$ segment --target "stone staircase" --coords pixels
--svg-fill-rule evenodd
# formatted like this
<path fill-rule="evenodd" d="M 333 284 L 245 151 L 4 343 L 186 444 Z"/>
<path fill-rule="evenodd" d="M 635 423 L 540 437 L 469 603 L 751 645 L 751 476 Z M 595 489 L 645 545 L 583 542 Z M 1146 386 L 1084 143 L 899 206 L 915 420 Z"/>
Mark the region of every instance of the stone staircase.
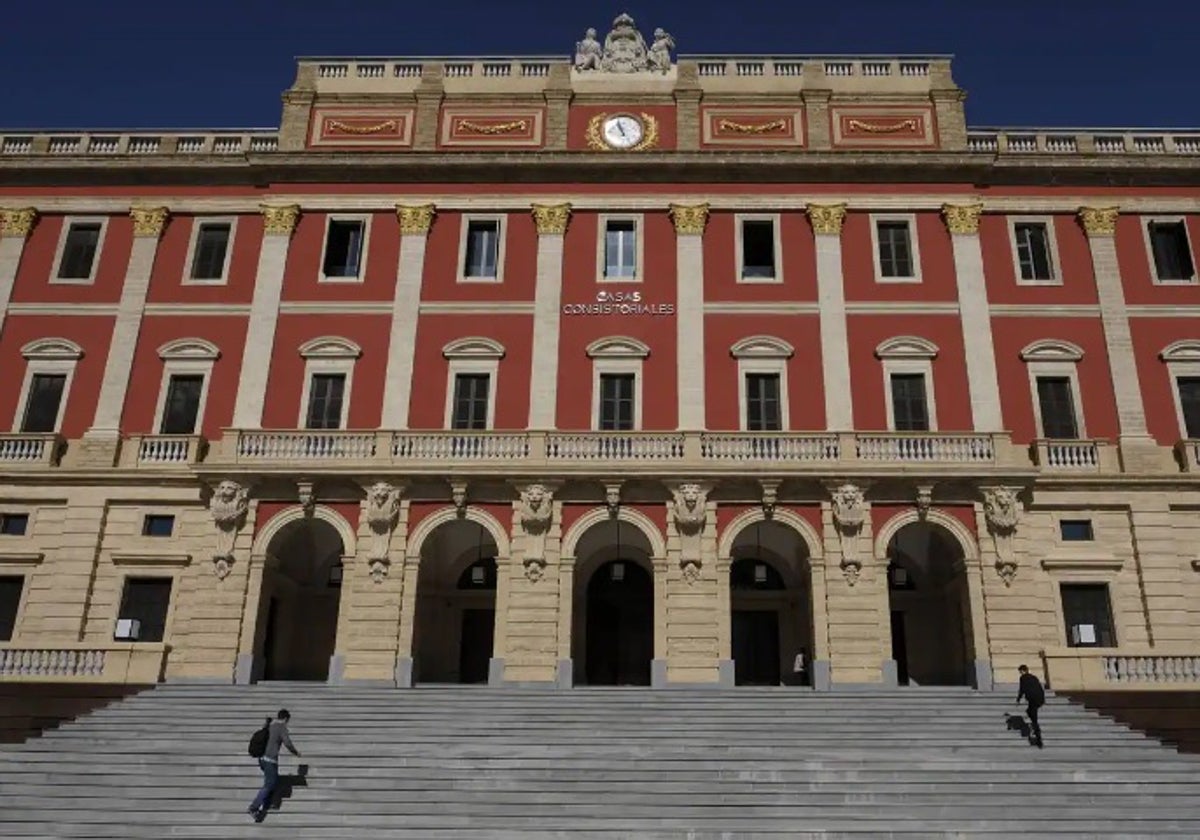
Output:
<path fill-rule="evenodd" d="M 1042 713 L 1048 746 L 1039 752 L 1004 725 L 1012 696 L 943 689 L 815 693 L 792 689 L 577 689 L 570 691 L 444 687 L 408 690 L 268 684 L 249 687 L 164 685 L 95 712 L 23 744 L 0 746 L 0 838 L 321 838 L 471 838 L 541 840 L 548 838 L 905 838 L 1200 838 L 1200 758 L 1184 755 L 1056 697 Z M 245 743 L 264 718 L 282 705 L 293 711 L 292 734 L 304 758 L 283 760 L 285 774 L 308 768 L 262 825 L 255 825 L 245 811 L 261 777 Z"/>

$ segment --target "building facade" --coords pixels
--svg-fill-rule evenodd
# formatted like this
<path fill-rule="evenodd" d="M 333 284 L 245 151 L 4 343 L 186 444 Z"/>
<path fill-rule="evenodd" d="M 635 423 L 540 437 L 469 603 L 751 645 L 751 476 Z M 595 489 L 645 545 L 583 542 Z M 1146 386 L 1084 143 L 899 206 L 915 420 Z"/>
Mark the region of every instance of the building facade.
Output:
<path fill-rule="evenodd" d="M 1059 687 L 1194 687 L 1200 680 L 1200 290 L 1193 245 L 1200 240 L 1200 132 L 969 130 L 948 57 L 675 57 L 669 34 L 645 38 L 622 16 L 601 43 L 591 32 L 564 58 L 302 59 L 277 132 L 0 134 L 0 416 L 0 438 L 0 679 L 555 683 L 845 686 L 1009 683 L 1025 661 Z"/>

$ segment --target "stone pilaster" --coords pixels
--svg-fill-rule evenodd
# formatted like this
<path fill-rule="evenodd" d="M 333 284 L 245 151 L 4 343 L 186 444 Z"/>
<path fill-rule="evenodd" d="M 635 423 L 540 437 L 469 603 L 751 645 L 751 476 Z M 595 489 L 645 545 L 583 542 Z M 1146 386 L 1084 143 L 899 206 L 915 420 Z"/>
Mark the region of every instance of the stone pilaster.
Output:
<path fill-rule="evenodd" d="M 570 76 L 570 67 L 562 64 L 551 65 L 550 76 L 543 94 L 546 105 L 545 147 L 549 150 L 565 150 L 567 146 L 570 103 L 573 95 Z"/>
<path fill-rule="evenodd" d="M 415 206 L 396 206 L 401 235 L 400 253 L 393 302 L 388 355 L 384 386 L 384 396 L 381 427 L 385 429 L 406 429 L 409 415 L 420 298 L 428 234 L 435 214 L 434 206 L 430 204 Z"/>
<path fill-rule="evenodd" d="M 691 205 L 671 205 L 670 212 L 677 234 L 677 301 L 676 305 L 677 351 L 678 427 L 685 430 L 702 430 L 706 428 L 705 386 L 704 287 L 703 235 L 709 211 L 708 204 Z"/>
<path fill-rule="evenodd" d="M 886 563 L 873 558 L 873 536 L 869 508 L 861 502 L 861 522 L 856 530 L 840 523 L 832 503 L 822 502 L 824 568 L 830 680 L 835 687 L 850 684 L 879 684 L 890 662 L 892 667 L 891 682 L 895 683 L 894 664 L 891 660 L 890 631 Z"/>
<path fill-rule="evenodd" d="M 845 214 L 845 204 L 830 205 L 808 205 L 807 212 L 815 234 L 819 311 L 819 322 L 826 422 L 827 430 L 848 431 L 854 429 L 846 308 L 843 280 L 841 232 Z"/>
<path fill-rule="evenodd" d="M 530 428 L 547 430 L 556 428 L 559 346 L 564 239 L 571 209 L 569 204 L 549 205 L 534 204 L 532 210 L 538 233 L 530 401 L 528 424 Z"/>
<path fill-rule="evenodd" d="M 261 208 L 264 219 L 264 235 L 259 258 L 246 340 L 243 352 L 233 422 L 233 427 L 255 429 L 261 426 L 266 390 L 270 369 L 266 360 L 271 360 L 290 238 L 301 213 L 297 205 L 265 206 Z"/>
<path fill-rule="evenodd" d="M 1189 601 L 1189 583 L 1196 573 L 1189 566 L 1188 560 L 1196 554 L 1190 545 L 1181 555 L 1176 537 L 1176 521 L 1170 507 L 1170 494 L 1148 491 L 1131 494 L 1130 514 L 1134 553 L 1140 575 L 1144 605 L 1147 616 L 1150 645 L 1195 645 L 1197 631 Z M 1189 511 L 1178 516 L 1192 516 Z"/>
<path fill-rule="evenodd" d="M 728 609 L 728 601 L 722 604 L 718 577 L 716 504 L 707 502 L 707 488 L 694 484 L 684 484 L 673 491 L 674 501 L 667 506 L 667 560 L 664 571 L 665 601 L 662 608 L 665 654 L 656 649 L 656 658 L 666 658 L 668 665 L 667 682 L 674 684 L 715 684 L 719 680 L 721 653 L 721 632 L 719 615 Z"/>
<path fill-rule="evenodd" d="M 697 62 L 686 60 L 678 64 L 678 74 L 674 94 L 676 105 L 677 135 L 676 148 L 681 151 L 694 151 L 700 148 L 701 131 L 700 118 L 700 105 L 702 94 L 699 82 L 699 67 Z"/>
<path fill-rule="evenodd" d="M 444 79 L 442 62 L 426 62 L 423 67 L 422 79 L 415 92 L 416 104 L 413 148 L 417 150 L 432 151 L 437 148 L 437 141 L 441 106 L 444 96 Z"/>
<path fill-rule="evenodd" d="M 551 485 L 531 484 L 521 488 L 520 498 L 515 504 L 512 524 L 513 546 L 512 557 L 506 568 L 500 569 L 505 597 L 497 593 L 497 627 L 505 631 L 498 635 L 495 656 L 503 661 L 504 683 L 550 685 L 556 681 L 559 659 L 560 581 L 561 570 L 562 504 L 553 500 Z"/>
<path fill-rule="evenodd" d="M 33 208 L 0 210 L 0 334 L 2 334 L 4 322 L 15 281 L 16 275 L 27 239 L 33 228 L 37 214 Z"/>
<path fill-rule="evenodd" d="M 168 217 L 168 210 L 163 207 L 135 208 L 130 211 L 134 238 L 98 399 L 91 428 L 85 434 L 85 443 L 80 449 L 76 465 L 112 466 L 119 442 L 122 415 L 128 389 L 149 283 L 160 238 Z"/>
<path fill-rule="evenodd" d="M 982 204 L 943 205 L 942 212 L 952 239 L 959 304 L 974 430 L 980 432 L 998 432 L 1004 429 L 1000 403 L 998 377 L 994 353 L 991 320 L 985 281 L 979 227 Z"/>

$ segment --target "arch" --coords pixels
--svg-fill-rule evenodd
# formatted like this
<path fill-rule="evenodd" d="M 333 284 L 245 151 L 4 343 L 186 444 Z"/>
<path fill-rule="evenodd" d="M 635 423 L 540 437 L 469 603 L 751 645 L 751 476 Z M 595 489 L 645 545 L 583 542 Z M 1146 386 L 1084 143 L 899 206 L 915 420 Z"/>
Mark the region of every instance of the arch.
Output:
<path fill-rule="evenodd" d="M 164 360 L 196 360 L 215 361 L 221 356 L 220 349 L 214 344 L 206 340 L 198 338 L 180 338 L 161 345 L 157 350 L 159 357 Z"/>
<path fill-rule="evenodd" d="M 595 340 L 586 347 L 586 354 L 591 358 L 638 358 L 643 359 L 649 356 L 651 347 L 637 339 L 625 336 L 610 336 Z"/>
<path fill-rule="evenodd" d="M 795 351 L 794 346 L 782 339 L 766 335 L 757 335 L 744 338 L 734 343 L 730 349 L 730 354 L 735 358 L 791 358 Z"/>
<path fill-rule="evenodd" d="M 806 544 L 810 560 L 818 560 L 823 557 L 822 542 L 815 528 L 802 517 L 792 511 L 776 509 L 770 518 L 759 508 L 745 511 L 734 518 L 726 527 L 718 542 L 718 558 L 729 558 L 735 541 L 742 531 L 759 522 L 774 521 L 785 525 L 795 531 Z"/>
<path fill-rule="evenodd" d="M 935 359 L 940 351 L 937 345 L 926 339 L 917 336 L 908 335 L 893 337 L 882 342 L 875 348 L 875 356 L 880 359 L 888 358 L 897 359 Z"/>
<path fill-rule="evenodd" d="M 875 540 L 875 558 L 886 558 L 889 544 L 898 532 L 907 525 L 922 523 L 940 526 L 954 537 L 962 550 L 964 562 L 975 562 L 979 557 L 976 539 L 967 526 L 955 517 L 937 509 L 930 509 L 923 519 L 917 510 L 903 511 L 893 516 L 880 528 Z"/>
<path fill-rule="evenodd" d="M 652 559 L 667 557 L 665 541 L 661 531 L 644 513 L 623 506 L 618 509 L 617 519 L 637 527 L 650 542 Z M 574 558 L 579 541 L 590 528 L 612 518 L 607 508 L 595 508 L 582 516 L 574 523 L 563 537 L 562 546 L 562 558 Z"/>
<path fill-rule="evenodd" d="M 85 354 L 81 346 L 68 339 L 55 337 L 34 340 L 24 345 L 21 349 L 22 356 L 28 360 L 77 360 Z"/>
<path fill-rule="evenodd" d="M 360 345 L 346 338 L 335 336 L 322 336 L 310 340 L 302 344 L 299 348 L 300 355 L 305 358 L 359 358 L 362 354 L 362 349 Z"/>
<path fill-rule="evenodd" d="M 1059 339 L 1040 339 L 1029 344 L 1020 351 L 1020 358 L 1024 361 L 1065 361 L 1078 362 L 1083 358 L 1084 352 L 1082 348 L 1071 342 Z"/>
<path fill-rule="evenodd" d="M 301 505 L 295 505 L 279 512 L 266 523 L 255 539 L 252 554 L 256 556 L 261 556 L 266 554 L 273 540 L 290 524 L 308 517 Z M 326 522 L 337 530 L 343 546 L 343 557 L 353 557 L 357 554 L 356 536 L 354 530 L 346 519 L 334 509 L 318 504 L 313 509 L 311 517 Z"/>
<path fill-rule="evenodd" d="M 478 336 L 471 336 L 458 339 L 448 342 L 442 349 L 442 353 L 445 358 L 489 358 L 500 359 L 504 357 L 506 353 L 504 346 L 494 339 Z"/>
<path fill-rule="evenodd" d="M 408 558 L 419 561 L 424 543 L 435 530 L 442 525 L 456 521 L 465 520 L 474 522 L 484 527 L 490 534 L 497 548 L 497 559 L 510 557 L 510 545 L 507 531 L 496 518 L 486 511 L 477 508 L 467 507 L 461 516 L 455 507 L 446 507 L 429 515 L 420 521 L 409 537 L 406 553 Z"/>
<path fill-rule="evenodd" d="M 1182 362 L 1191 362 L 1200 361 L 1200 340 L 1185 339 L 1174 342 L 1163 349 L 1160 354 L 1161 360 L 1169 362 L 1177 361 Z"/>

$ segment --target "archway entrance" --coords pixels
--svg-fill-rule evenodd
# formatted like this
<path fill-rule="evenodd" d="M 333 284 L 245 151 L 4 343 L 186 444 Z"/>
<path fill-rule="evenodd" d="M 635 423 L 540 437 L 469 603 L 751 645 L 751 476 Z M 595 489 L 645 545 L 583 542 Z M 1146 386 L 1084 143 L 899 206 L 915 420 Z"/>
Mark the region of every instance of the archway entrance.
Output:
<path fill-rule="evenodd" d="M 330 661 L 335 651 L 345 548 L 336 527 L 320 518 L 306 517 L 288 523 L 271 539 L 263 572 L 259 621 L 263 631 L 257 655 L 262 663 L 262 675 L 265 680 L 326 681 L 329 676 Z"/>
<path fill-rule="evenodd" d="M 934 523 L 916 522 L 901 527 L 887 544 L 888 585 L 893 659 L 899 685 L 968 685 L 973 646 L 971 633 L 969 592 L 963 551 L 957 539 L 944 527 Z"/>
<path fill-rule="evenodd" d="M 496 615 L 497 545 L 484 525 L 468 520 L 456 520 L 438 526 L 422 544 L 418 578 L 413 642 L 414 660 L 414 682 L 472 684 L 488 683 L 490 661 L 493 655 Z"/>
<path fill-rule="evenodd" d="M 791 528 L 778 522 L 766 521 L 747 526 L 735 538 L 731 553 L 730 580 L 730 614 L 731 650 L 736 685 L 812 685 L 811 665 L 813 641 L 807 543 Z"/>
<path fill-rule="evenodd" d="M 650 685 L 652 680 L 652 661 L 654 657 L 654 586 L 649 542 L 639 528 L 627 522 L 611 520 L 596 524 L 582 536 L 576 549 L 580 564 L 576 573 L 576 616 L 573 640 L 575 670 L 588 685 Z"/>

